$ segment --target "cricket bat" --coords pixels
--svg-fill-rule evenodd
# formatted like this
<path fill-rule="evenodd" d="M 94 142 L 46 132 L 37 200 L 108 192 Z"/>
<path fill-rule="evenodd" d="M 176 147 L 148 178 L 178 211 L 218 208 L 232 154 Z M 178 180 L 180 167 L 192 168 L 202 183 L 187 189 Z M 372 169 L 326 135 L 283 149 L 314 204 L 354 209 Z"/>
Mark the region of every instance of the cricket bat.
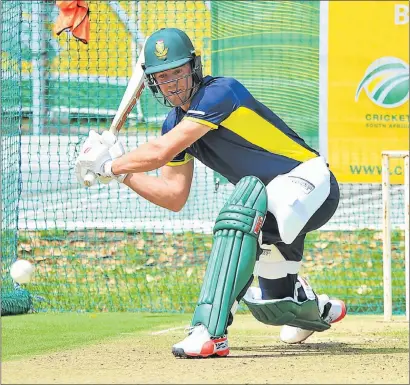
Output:
<path fill-rule="evenodd" d="M 144 51 L 145 42 L 140 50 L 140 54 L 132 75 L 114 118 L 109 129 L 116 136 L 124 124 L 130 112 L 139 99 L 144 87 L 144 73 L 141 65 L 145 62 Z M 93 185 L 97 177 L 92 171 L 88 171 L 84 179 L 84 184 L 87 188 Z"/>

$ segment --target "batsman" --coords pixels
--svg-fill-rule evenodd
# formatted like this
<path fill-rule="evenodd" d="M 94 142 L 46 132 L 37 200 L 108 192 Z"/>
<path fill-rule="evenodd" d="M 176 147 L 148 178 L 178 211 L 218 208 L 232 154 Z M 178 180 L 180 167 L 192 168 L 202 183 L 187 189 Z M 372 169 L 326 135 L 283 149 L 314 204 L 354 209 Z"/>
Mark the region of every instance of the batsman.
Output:
<path fill-rule="evenodd" d="M 82 185 L 88 172 L 94 173 L 103 184 L 114 180 L 124 184 L 141 196 L 155 204 L 173 211 L 180 211 L 188 199 L 194 171 L 194 158 L 225 177 L 236 187 L 217 217 L 213 230 L 213 244 L 200 294 L 192 319 L 188 336 L 171 348 L 176 357 L 204 357 L 227 356 L 229 352 L 227 329 L 232 324 L 238 302 L 243 300 L 257 321 L 270 325 L 281 325 L 280 338 L 284 343 L 299 343 L 307 339 L 312 333 L 325 331 L 334 323 L 344 318 L 347 310 L 343 301 L 329 298 L 326 294 L 317 295 L 308 282 L 298 274 L 301 266 L 306 234 L 323 226 L 335 213 L 339 200 L 339 187 L 334 175 L 323 157 L 311 147 L 278 116 L 258 100 L 235 78 L 203 76 L 201 58 L 186 33 L 176 28 L 165 28 L 157 31 L 148 38 L 144 47 L 145 61 L 142 65 L 146 86 L 158 101 L 171 109 L 162 126 L 162 135 L 127 153 L 114 135 L 107 131 L 100 135 L 92 130 L 76 161 L 76 175 Z M 159 176 L 145 173 L 160 168 Z M 258 285 L 251 286 L 254 276 L 258 276 Z"/>

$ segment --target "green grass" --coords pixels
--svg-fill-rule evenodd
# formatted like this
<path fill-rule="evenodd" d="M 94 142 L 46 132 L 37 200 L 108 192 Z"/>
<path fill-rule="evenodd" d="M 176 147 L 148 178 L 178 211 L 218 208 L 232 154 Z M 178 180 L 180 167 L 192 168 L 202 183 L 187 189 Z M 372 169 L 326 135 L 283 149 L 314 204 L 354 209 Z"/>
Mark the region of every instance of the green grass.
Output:
<path fill-rule="evenodd" d="M 35 263 L 36 269 L 32 282 L 27 287 L 33 294 L 41 296 L 44 300 L 35 302 L 36 309 L 62 311 L 122 311 L 191 312 L 198 297 L 212 243 L 211 235 L 191 233 L 177 234 L 161 234 L 130 232 L 70 232 L 50 229 L 49 231 L 31 232 L 20 232 L 19 257 L 28 259 Z M 383 307 L 382 243 L 381 233 L 370 230 L 355 231 L 314 232 L 307 235 L 302 274 L 308 277 L 316 291 L 344 299 L 352 313 L 382 313 Z M 404 256 L 404 232 L 396 231 L 392 237 L 393 308 L 394 314 L 403 313 L 405 305 Z M 241 306 L 239 311 L 245 311 L 247 307 Z"/>
<path fill-rule="evenodd" d="M 354 312 L 379 313 L 383 312 L 383 271 L 382 238 L 381 232 L 366 229 L 361 231 L 339 232 L 316 232 L 309 234 L 306 240 L 306 251 L 302 273 L 306 274 L 314 284 L 314 288 L 319 292 L 326 292 L 333 296 L 345 299 L 350 310 Z M 404 248 L 404 231 L 395 231 L 392 237 L 392 273 L 393 295 L 393 311 L 397 314 L 403 312 L 405 307 Z"/>
<path fill-rule="evenodd" d="M 40 354 L 66 350 L 77 347 L 93 344 L 105 340 L 123 338 L 130 334 L 137 335 L 152 330 L 161 330 L 173 327 L 183 326 L 189 324 L 189 316 L 181 314 L 168 315 L 164 314 L 118 313 L 59 313 L 49 313 L 45 314 L 31 314 L 2 318 L 2 361 L 17 359 Z"/>

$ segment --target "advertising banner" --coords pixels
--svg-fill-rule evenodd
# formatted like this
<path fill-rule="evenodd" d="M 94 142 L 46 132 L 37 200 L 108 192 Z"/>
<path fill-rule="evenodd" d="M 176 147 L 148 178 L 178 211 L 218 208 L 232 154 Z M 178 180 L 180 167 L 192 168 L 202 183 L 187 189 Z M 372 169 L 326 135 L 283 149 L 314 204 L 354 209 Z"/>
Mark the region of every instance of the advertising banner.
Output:
<path fill-rule="evenodd" d="M 379 183 L 381 179 L 381 151 L 386 150 L 409 150 L 409 5 L 408 1 L 329 1 L 328 60 L 328 157 L 330 165 L 340 182 L 357 183 Z M 402 160 L 391 160 L 391 183 L 402 183 L 404 171 Z"/>

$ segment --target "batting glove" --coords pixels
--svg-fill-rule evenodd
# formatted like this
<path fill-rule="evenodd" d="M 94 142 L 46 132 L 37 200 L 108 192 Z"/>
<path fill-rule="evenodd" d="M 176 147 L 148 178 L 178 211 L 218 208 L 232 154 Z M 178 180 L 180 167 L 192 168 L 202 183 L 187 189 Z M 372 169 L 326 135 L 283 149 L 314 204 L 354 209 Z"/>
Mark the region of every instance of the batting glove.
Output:
<path fill-rule="evenodd" d="M 122 156 L 125 152 L 124 148 L 122 144 L 118 139 L 116 135 L 115 135 L 109 131 L 104 131 L 101 136 L 104 143 L 109 147 L 109 152 L 112 159 L 104 164 L 103 170 L 104 174 L 100 177 L 107 178 L 112 178 L 116 180 L 120 183 L 122 183 L 128 174 L 123 174 L 117 175 L 113 174 L 112 169 L 112 164 L 114 160 Z"/>
<path fill-rule="evenodd" d="M 109 183 L 112 179 L 116 179 L 119 183 L 125 179 L 126 175 L 114 175 L 111 170 L 112 161 L 117 158 L 123 155 L 125 151 L 121 143 L 116 138 L 114 134 L 115 141 L 114 144 L 110 146 L 114 139 L 106 134 L 100 135 L 93 130 L 91 130 L 88 137 L 83 146 L 75 164 L 75 168 L 77 179 L 80 184 L 84 185 L 84 179 L 88 171 L 93 172 L 98 178 L 101 183 Z"/>

